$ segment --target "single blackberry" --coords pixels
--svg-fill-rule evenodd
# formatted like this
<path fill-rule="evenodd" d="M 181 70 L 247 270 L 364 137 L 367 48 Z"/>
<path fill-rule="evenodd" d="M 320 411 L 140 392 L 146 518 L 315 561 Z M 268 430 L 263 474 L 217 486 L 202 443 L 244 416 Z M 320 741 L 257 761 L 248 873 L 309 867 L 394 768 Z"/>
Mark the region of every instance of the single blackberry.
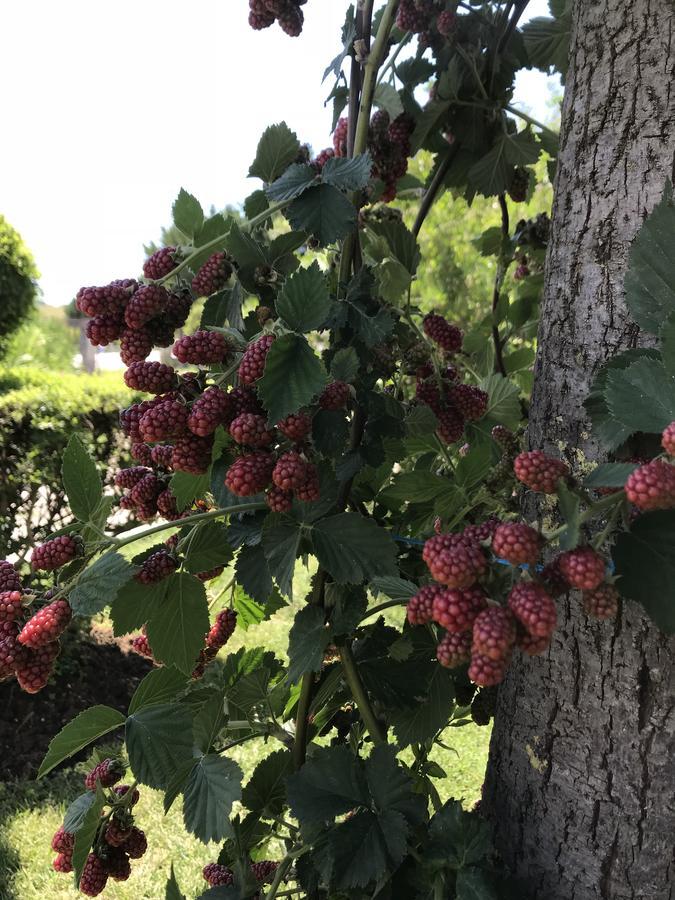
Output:
<path fill-rule="evenodd" d="M 450 633 L 457 634 L 471 630 L 473 624 L 481 610 L 486 609 L 487 599 L 481 588 L 470 588 L 465 590 L 455 589 L 439 589 L 433 597 L 431 618 Z"/>
<path fill-rule="evenodd" d="M 107 844 L 113 847 L 120 847 L 127 839 L 130 835 L 131 831 L 131 827 L 123 824 L 115 818 L 112 818 L 106 828 L 104 838 Z"/>
<path fill-rule="evenodd" d="M 255 448 L 269 445 L 274 440 L 274 432 L 268 429 L 265 417 L 250 413 L 242 413 L 235 418 L 231 423 L 228 431 L 236 443 Z"/>
<path fill-rule="evenodd" d="M 181 471 L 193 474 L 204 474 L 208 469 L 211 463 L 213 448 L 213 435 L 202 437 L 193 434 L 189 434 L 176 440 L 174 446 L 172 456 L 172 467 L 176 472 Z"/>
<path fill-rule="evenodd" d="M 456 24 L 456 13 L 452 10 L 445 10 L 439 14 L 436 21 L 436 27 L 439 33 L 445 37 L 448 37 L 455 30 Z"/>
<path fill-rule="evenodd" d="M 476 684 L 483 687 L 495 686 L 503 681 L 506 669 L 506 663 L 502 661 L 497 661 L 483 655 L 476 651 L 472 651 L 468 674 L 469 678 Z"/>
<path fill-rule="evenodd" d="M 512 565 L 517 566 L 523 564 L 534 564 L 539 556 L 542 538 L 537 531 L 524 523 L 511 523 L 502 523 L 496 529 L 492 541 L 492 549 L 497 559 L 504 559 Z"/>
<path fill-rule="evenodd" d="M 73 872 L 72 857 L 72 851 L 68 853 L 59 852 L 52 862 L 52 866 L 55 871 L 62 874 L 67 874 Z"/>
<path fill-rule="evenodd" d="M 264 415 L 264 410 L 260 402 L 254 389 L 244 386 L 237 386 L 230 391 L 228 395 L 232 405 L 232 418 L 241 413 L 248 412 Z"/>
<path fill-rule="evenodd" d="M 542 586 L 529 582 L 522 581 L 514 585 L 509 595 L 508 602 L 508 607 L 529 633 L 535 637 L 550 637 L 555 629 L 557 621 L 557 614 L 555 604 L 553 600 Z"/>
<path fill-rule="evenodd" d="M 144 560 L 139 570 L 135 576 L 136 581 L 142 584 L 150 584 L 157 583 L 175 572 L 179 565 L 178 561 L 172 554 L 165 550 L 159 550 Z"/>
<path fill-rule="evenodd" d="M 145 360 L 152 350 L 154 345 L 152 337 L 145 328 L 137 329 L 126 328 L 122 330 L 120 340 L 120 356 L 122 361 L 125 365 L 129 365 L 135 362 Z"/>
<path fill-rule="evenodd" d="M 143 266 L 143 273 L 146 278 L 152 280 L 160 280 L 166 276 L 177 266 L 180 261 L 179 255 L 176 247 L 169 246 L 160 249 L 153 253 L 145 262 Z"/>
<path fill-rule="evenodd" d="M 466 526 L 463 530 L 462 535 L 469 540 L 480 542 L 491 540 L 500 522 L 498 518 L 491 516 L 483 522 L 478 524 L 473 524 Z"/>
<path fill-rule="evenodd" d="M 224 566 L 219 566 L 212 569 L 205 571 L 196 573 L 196 577 L 203 582 L 207 582 L 216 578 L 221 575 L 224 570 Z"/>
<path fill-rule="evenodd" d="M 527 656 L 536 656 L 545 652 L 550 645 L 551 639 L 550 635 L 539 637 L 532 634 L 519 623 L 518 626 L 516 644 L 523 654 Z"/>
<path fill-rule="evenodd" d="M 146 634 L 142 634 L 132 639 L 131 646 L 134 652 L 147 658 L 154 661 L 154 656 Z"/>
<path fill-rule="evenodd" d="M 661 443 L 663 448 L 668 455 L 672 457 L 675 456 L 675 422 L 672 422 L 666 427 L 662 433 Z"/>
<path fill-rule="evenodd" d="M 476 542 L 456 534 L 440 534 L 430 538 L 424 543 L 423 558 L 427 565 L 434 580 L 451 588 L 463 588 L 471 586 L 487 569 L 487 561 L 480 545 Z"/>
<path fill-rule="evenodd" d="M 439 663 L 445 667 L 453 669 L 469 661 L 471 653 L 472 636 L 470 630 L 465 632 L 455 633 L 448 632 L 443 637 L 437 646 L 436 655 Z"/>
<path fill-rule="evenodd" d="M 165 401 L 166 397 L 154 397 L 151 399 L 145 400 L 138 404 L 134 404 L 120 411 L 120 424 L 123 431 L 132 441 L 137 443 L 142 441 L 140 429 L 140 421 L 144 413 Z"/>
<path fill-rule="evenodd" d="M 54 834 L 51 841 L 51 849 L 58 853 L 72 854 L 74 848 L 75 838 L 74 833 L 66 832 L 62 824 Z"/>
<path fill-rule="evenodd" d="M 208 633 L 206 639 L 206 643 L 207 647 L 213 650 L 219 650 L 226 644 L 236 628 L 237 615 L 235 611 L 230 609 L 225 609 L 218 614 L 214 623 Z"/>
<path fill-rule="evenodd" d="M 57 640 L 68 626 L 72 618 L 72 610 L 67 600 L 62 598 L 54 601 L 45 606 L 37 612 L 26 622 L 18 636 L 19 642 L 25 646 L 35 649 Z M 0 612 L 2 604 L 2 594 L 0 594 Z"/>
<path fill-rule="evenodd" d="M 192 289 L 197 297 L 207 297 L 223 288 L 229 279 L 233 270 L 230 259 L 225 252 L 216 252 L 203 264 L 192 281 Z"/>
<path fill-rule="evenodd" d="M 313 463 L 307 463 L 306 470 L 306 477 L 302 484 L 295 489 L 295 497 L 299 502 L 310 503 L 315 502 L 320 499 L 320 483 L 318 469 Z"/>
<path fill-rule="evenodd" d="M 21 588 L 21 578 L 11 562 L 4 560 L 0 560 L 0 592 L 7 591 L 17 590 Z"/>
<path fill-rule="evenodd" d="M 458 384 L 453 387 L 450 392 L 451 403 L 456 407 L 464 419 L 471 421 L 476 421 L 482 418 L 485 414 L 487 410 L 489 398 L 488 394 L 479 388 L 474 386 L 463 384 Z"/>
<path fill-rule="evenodd" d="M 153 474 L 151 468 L 144 466 L 136 466 L 124 469 L 117 472 L 114 479 L 115 486 L 126 490 L 130 490 L 144 478 L 149 475 Z"/>
<path fill-rule="evenodd" d="M 159 442 L 184 435 L 187 430 L 187 423 L 189 412 L 187 405 L 179 400 L 171 398 L 164 400 L 146 411 L 142 416 L 139 423 L 140 436 L 147 442 Z"/>
<path fill-rule="evenodd" d="M 87 324 L 86 329 L 86 337 L 93 346 L 106 346 L 120 338 L 123 328 L 123 319 L 104 315 L 93 317 Z"/>
<path fill-rule="evenodd" d="M 161 318 L 167 326 L 172 332 L 179 328 L 183 327 L 187 321 L 194 299 L 189 290 L 185 289 L 175 289 L 168 294 L 166 305 Z M 169 346 L 173 340 L 173 334 L 166 343 L 158 344 L 158 346 Z"/>
<path fill-rule="evenodd" d="M 166 305 L 168 298 L 168 293 L 164 288 L 158 285 L 145 285 L 137 289 L 127 304 L 125 310 L 125 321 L 128 327 L 135 330 L 142 328 L 149 321 L 162 312 Z"/>
<path fill-rule="evenodd" d="M 526 202 L 530 183 L 530 176 L 528 170 L 522 167 L 515 167 L 508 190 L 510 198 L 515 202 Z"/>
<path fill-rule="evenodd" d="M 250 345 L 242 356 L 239 366 L 238 373 L 240 382 L 244 385 L 251 385 L 261 377 L 264 371 L 266 359 L 268 353 L 274 341 L 274 335 L 270 334 L 266 334 Z"/>
<path fill-rule="evenodd" d="M 444 443 L 449 445 L 455 443 L 461 439 L 464 434 L 465 426 L 465 422 L 461 414 L 455 406 L 448 406 L 437 411 L 435 410 L 438 420 L 438 425 L 437 432 L 438 436 Z"/>
<path fill-rule="evenodd" d="M 22 652 L 17 652 L 15 663 L 15 672 L 18 683 L 22 690 L 28 693 L 37 693 L 45 687 L 53 670 L 54 663 L 59 653 L 60 649 L 58 642 L 53 642 L 44 645 L 35 650 L 24 648 Z"/>
<path fill-rule="evenodd" d="M 226 423 L 232 414 L 234 405 L 230 395 L 217 386 L 211 386 L 193 402 L 187 424 L 190 431 L 199 436 L 204 437 L 213 433 L 219 425 Z"/>
<path fill-rule="evenodd" d="M 214 862 L 206 865 L 202 871 L 203 877 L 210 887 L 227 886 L 234 884 L 234 874 L 231 869 L 223 865 Z"/>
<path fill-rule="evenodd" d="M 337 410 L 345 408 L 351 397 L 351 390 L 348 384 L 342 381 L 335 381 L 326 386 L 319 398 L 319 405 L 322 409 L 329 410 Z"/>
<path fill-rule="evenodd" d="M 52 571 L 63 566 L 83 553 L 83 544 L 80 536 L 62 535 L 34 548 L 31 559 L 31 566 L 33 570 Z"/>
<path fill-rule="evenodd" d="M 292 508 L 293 496 L 291 492 L 285 491 L 275 486 L 273 486 L 267 490 L 265 499 L 267 504 L 271 511 L 280 513 L 287 512 Z"/>
<path fill-rule="evenodd" d="M 157 496 L 156 503 L 158 512 L 164 518 L 170 521 L 179 518 L 180 516 L 177 506 L 177 500 L 170 488 L 167 488 Z"/>
<path fill-rule="evenodd" d="M 113 787 L 113 792 L 117 797 L 122 798 L 126 796 L 130 788 L 130 785 L 117 785 Z M 140 794 L 138 790 L 134 789 L 132 796 L 131 802 L 131 806 L 135 806 L 140 798 Z"/>
<path fill-rule="evenodd" d="M 300 454 L 295 451 L 289 451 L 280 456 L 274 467 L 272 474 L 272 480 L 277 487 L 285 491 L 291 491 L 303 485 L 307 479 L 307 462 Z"/>
<path fill-rule="evenodd" d="M 565 477 L 569 474 L 569 467 L 563 461 L 547 456 L 542 450 L 536 450 L 520 453 L 515 459 L 513 465 L 515 475 L 518 480 L 534 491 L 545 493 L 556 493 L 558 480 Z"/>
<path fill-rule="evenodd" d="M 130 491 L 129 495 L 130 499 L 134 506 L 141 506 L 148 503 L 154 502 L 163 489 L 163 484 L 154 473 L 150 473 L 142 478 Z"/>
<path fill-rule="evenodd" d="M 114 880 L 122 882 L 128 880 L 131 874 L 131 869 L 130 858 L 121 848 L 115 847 L 110 847 L 106 852 L 103 862 L 106 873 Z M 108 840 L 107 835 L 106 831 L 106 840 Z"/>
<path fill-rule="evenodd" d="M 225 480 L 226 487 L 234 494 L 238 496 L 250 496 L 262 492 L 270 483 L 274 466 L 274 457 L 269 453 L 262 451 L 256 451 L 248 455 L 242 456 L 235 459 L 228 469 Z"/>
<path fill-rule="evenodd" d="M 157 395 L 166 393 L 174 389 L 177 385 L 175 370 L 171 366 L 156 362 L 137 361 L 131 364 L 124 373 L 124 379 L 127 386 L 132 389 Z"/>
<path fill-rule="evenodd" d="M 463 340 L 462 331 L 456 326 L 448 322 L 443 316 L 434 313 L 425 315 L 423 322 L 423 328 L 426 335 L 435 343 L 448 353 L 453 353 L 457 352 L 461 349 Z"/>
<path fill-rule="evenodd" d="M 346 157 L 348 150 L 347 146 L 348 128 L 349 125 L 347 117 L 340 117 L 333 133 L 333 145 L 336 158 L 337 157 Z"/>
<path fill-rule="evenodd" d="M 278 23 L 284 32 L 291 37 L 298 37 L 302 31 L 304 16 L 300 7 L 289 0 L 285 5 L 282 11 L 277 18 Z"/>
<path fill-rule="evenodd" d="M 14 675 L 17 666 L 23 654 L 23 647 L 18 641 L 18 635 L 20 628 L 19 624 L 14 621 L 5 621 L 0 623 L 0 680 L 3 680 Z"/>
<path fill-rule="evenodd" d="M 174 447 L 170 444 L 158 444 L 153 446 L 150 452 L 150 457 L 152 462 L 156 467 L 170 471 L 172 470 L 172 458 Z"/>
<path fill-rule="evenodd" d="M 254 877 L 259 884 L 267 883 L 272 881 L 279 865 L 279 862 L 268 860 L 251 863 L 251 870 Z"/>
<path fill-rule="evenodd" d="M 0 593 L 0 623 L 5 622 L 13 622 L 22 616 L 23 610 L 22 603 L 23 595 L 19 590 L 7 591 Z"/>
<path fill-rule="evenodd" d="M 642 511 L 675 508 L 675 467 L 663 460 L 657 459 L 635 469 L 629 476 L 625 485 L 626 495 L 629 501 Z"/>
<path fill-rule="evenodd" d="M 605 580 L 606 562 L 599 554 L 590 547 L 580 547 L 561 554 L 558 559 L 558 567 L 561 574 L 571 587 L 584 590 L 594 590 Z"/>
<path fill-rule="evenodd" d="M 588 616 L 599 620 L 603 620 L 616 617 L 618 610 L 619 593 L 616 588 L 610 584 L 604 583 L 592 590 L 584 591 L 582 595 L 583 607 Z"/>
<path fill-rule="evenodd" d="M 335 152 L 333 148 L 326 148 L 319 153 L 310 163 L 315 170 L 320 173 L 328 160 L 335 157 Z"/>
<path fill-rule="evenodd" d="M 433 617 L 433 603 L 435 598 L 442 590 L 441 586 L 432 584 L 421 587 L 418 592 L 411 597 L 406 606 L 406 613 L 408 622 L 412 625 L 423 625 L 431 621 Z"/>
<path fill-rule="evenodd" d="M 130 451 L 132 458 L 144 467 L 149 467 L 153 462 L 152 449 L 142 441 L 135 441 L 131 444 Z"/>
<path fill-rule="evenodd" d="M 495 715 L 497 694 L 496 693 L 494 687 L 487 688 L 483 686 L 476 694 L 471 705 L 471 717 L 475 724 L 479 726 L 487 726 Z"/>
<path fill-rule="evenodd" d="M 497 662 L 508 660 L 516 639 L 516 621 L 512 612 L 499 606 L 491 606 L 480 612 L 473 623 L 473 633 L 472 651 Z"/>
<path fill-rule="evenodd" d="M 88 856 L 85 862 L 79 884 L 79 891 L 87 896 L 94 897 L 99 895 L 106 887 L 108 876 L 101 860 L 96 854 L 92 852 Z"/>
<path fill-rule="evenodd" d="M 106 758 L 91 769 L 85 777 L 84 783 L 87 790 L 96 790 L 96 785 L 99 781 L 102 788 L 112 787 L 122 778 L 126 771 L 125 767 L 119 760 L 111 758 Z"/>
<path fill-rule="evenodd" d="M 87 317 L 107 316 L 118 317 L 120 312 L 124 309 L 137 287 L 137 282 L 132 280 L 115 281 L 108 285 L 101 287 L 84 287 L 79 290 L 76 296 L 76 308 Z"/>
<path fill-rule="evenodd" d="M 312 428 L 312 420 L 310 416 L 303 412 L 298 412 L 290 415 L 277 424 L 277 428 L 286 437 L 295 443 L 302 443 L 311 432 Z"/>
<path fill-rule="evenodd" d="M 174 343 L 172 350 L 174 356 L 183 364 L 206 365 L 220 363 L 231 353 L 232 347 L 222 333 L 203 330 L 198 330 L 193 334 L 184 336 Z"/>

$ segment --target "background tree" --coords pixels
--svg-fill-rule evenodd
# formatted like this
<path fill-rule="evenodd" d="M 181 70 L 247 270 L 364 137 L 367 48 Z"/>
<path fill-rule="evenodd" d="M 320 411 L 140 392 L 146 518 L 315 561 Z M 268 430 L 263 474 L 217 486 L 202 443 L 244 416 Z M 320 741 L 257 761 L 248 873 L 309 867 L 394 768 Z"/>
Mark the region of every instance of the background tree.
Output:
<path fill-rule="evenodd" d="M 32 256 L 16 230 L 0 214 L 0 356 L 4 355 L 8 337 L 15 331 L 31 312 L 34 306 L 36 294 L 36 279 L 38 275 Z"/>

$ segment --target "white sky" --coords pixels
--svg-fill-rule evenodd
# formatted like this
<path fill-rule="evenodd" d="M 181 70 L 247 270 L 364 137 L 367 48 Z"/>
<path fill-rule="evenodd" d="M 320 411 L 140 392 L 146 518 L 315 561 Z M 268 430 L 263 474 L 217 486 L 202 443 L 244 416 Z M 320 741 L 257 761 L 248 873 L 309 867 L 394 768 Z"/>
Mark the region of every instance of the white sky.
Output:
<path fill-rule="evenodd" d="M 144 243 L 158 237 L 161 225 L 170 223 L 171 204 L 181 185 L 198 197 L 205 209 L 239 202 L 260 183 L 246 176 L 259 136 L 268 124 L 284 120 L 317 150 L 330 144 L 331 109 L 322 105 L 331 85 L 320 83 L 323 70 L 338 50 L 340 29 L 349 0 L 310 0 L 305 7 L 305 27 L 301 38 L 290 39 L 277 26 L 255 33 L 247 25 L 247 0 L 115 0 L 114 4 L 93 0 L 22 0 L 0 3 L 0 73 L 3 131 L 0 147 L 0 211 L 19 231 L 37 259 L 45 301 L 57 305 L 68 303 L 80 286 L 140 274 Z M 520 75 L 516 101 L 538 118 L 546 118 L 550 80 L 538 73 Z M 531 0 L 529 15 L 547 15 L 547 0 Z"/>

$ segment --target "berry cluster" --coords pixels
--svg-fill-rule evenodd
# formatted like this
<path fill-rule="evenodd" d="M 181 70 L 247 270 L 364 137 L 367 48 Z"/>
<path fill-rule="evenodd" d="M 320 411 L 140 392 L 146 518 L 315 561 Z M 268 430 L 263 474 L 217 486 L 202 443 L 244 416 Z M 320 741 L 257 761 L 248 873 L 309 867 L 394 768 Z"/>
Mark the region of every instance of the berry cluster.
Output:
<path fill-rule="evenodd" d="M 96 791 L 97 785 L 106 790 L 106 803 L 80 878 L 79 889 L 82 894 L 92 897 L 98 896 L 105 888 L 109 878 L 118 881 L 127 881 L 131 874 L 131 860 L 141 859 L 147 849 L 147 840 L 144 832 L 135 825 L 132 809 L 139 800 L 139 792 L 128 785 L 117 785 L 126 769 L 118 760 L 106 759 L 96 765 L 85 777 L 85 786 L 88 791 Z M 51 847 L 57 854 L 52 864 L 55 871 L 66 874 L 73 871 L 72 859 L 75 837 L 61 826 L 52 837 Z"/>
<path fill-rule="evenodd" d="M 249 0 L 249 25 L 255 30 L 261 30 L 269 27 L 277 21 L 284 32 L 289 36 L 296 37 L 301 33 L 304 20 L 304 16 L 300 7 L 305 4 L 307 0 Z"/>
<path fill-rule="evenodd" d="M 212 862 L 203 867 L 203 877 L 210 887 L 223 886 L 228 886 L 234 884 L 234 873 L 232 869 L 216 862 Z M 269 860 L 263 860 L 256 862 L 250 862 L 251 873 L 258 884 L 264 884 L 272 881 L 280 862 Z"/>

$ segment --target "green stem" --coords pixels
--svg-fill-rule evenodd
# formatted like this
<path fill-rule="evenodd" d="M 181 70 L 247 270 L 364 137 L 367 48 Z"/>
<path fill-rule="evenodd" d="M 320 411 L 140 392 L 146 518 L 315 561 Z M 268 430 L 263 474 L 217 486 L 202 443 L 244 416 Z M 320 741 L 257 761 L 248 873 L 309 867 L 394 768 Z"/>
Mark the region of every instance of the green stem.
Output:
<path fill-rule="evenodd" d="M 422 199 L 419 210 L 412 228 L 412 233 L 417 236 L 437 196 L 443 185 L 446 176 L 456 156 L 459 149 L 459 143 L 456 139 L 450 146 L 445 157 L 438 168 Z"/>
<path fill-rule="evenodd" d="M 595 518 L 599 515 L 606 509 L 611 509 L 615 504 L 619 505 L 623 502 L 625 495 L 624 490 L 614 494 L 608 495 L 602 499 L 594 503 L 595 504 L 579 516 L 579 523 L 583 524 Z M 551 532 L 546 532 L 542 535 L 546 541 L 551 542 L 567 531 L 569 525 L 565 524 Z"/>
<path fill-rule="evenodd" d="M 524 112 L 511 105 L 505 105 L 505 110 L 520 118 L 524 121 L 546 133 L 557 140 L 560 137 L 558 133 Z"/>
<path fill-rule="evenodd" d="M 365 65 L 357 125 L 354 146 L 354 156 L 364 152 L 367 144 L 368 130 L 377 74 L 382 61 L 393 25 L 399 3 L 399 0 L 388 0 L 387 5 L 381 18 L 373 45 Z"/>
<path fill-rule="evenodd" d="M 258 733 L 254 733 L 235 740 L 229 743 L 220 750 L 221 753 L 224 753 L 229 750 L 235 747 L 245 743 L 255 738 L 263 737 Z"/>
<path fill-rule="evenodd" d="M 386 739 L 374 713 L 364 686 L 361 680 L 351 649 L 347 644 L 340 648 L 340 656 L 345 676 L 362 719 L 375 745 L 385 743 Z"/>
<path fill-rule="evenodd" d="M 398 44 L 394 52 L 383 67 L 377 80 L 378 85 L 382 82 L 389 69 L 393 66 L 401 51 L 409 42 L 412 37 L 412 32 L 406 32 L 402 39 Z"/>
<path fill-rule="evenodd" d="M 512 257 L 506 253 L 505 246 L 510 235 L 509 214 L 505 196 L 502 192 L 498 197 L 501 215 L 501 234 L 502 238 L 493 290 L 492 311 L 493 315 L 492 332 L 495 360 L 495 364 L 499 373 L 506 379 L 507 375 L 503 354 L 503 347 L 498 324 L 495 320 L 495 316 L 500 300 L 501 291 L 506 273 Z"/>
<path fill-rule="evenodd" d="M 280 886 L 292 864 L 293 858 L 288 855 L 280 864 L 276 871 L 274 879 L 269 890 L 265 895 L 265 900 L 273 900 L 277 897 Z"/>
<path fill-rule="evenodd" d="M 244 504 L 211 510 L 205 513 L 194 514 L 172 522 L 168 522 L 153 526 L 141 532 L 135 533 L 126 538 L 119 538 L 111 539 L 112 546 L 117 549 L 152 535 L 172 528 L 183 527 L 194 522 L 199 522 L 227 515 L 266 509 L 267 505 L 263 502 L 252 502 Z"/>
<path fill-rule="evenodd" d="M 380 604 L 366 611 L 366 612 L 359 622 L 362 622 L 366 619 L 387 609 L 397 606 L 406 605 L 407 600 L 391 599 Z"/>
<path fill-rule="evenodd" d="M 314 684 L 314 672 L 306 672 L 302 677 L 300 694 L 296 716 L 296 722 L 295 737 L 292 750 L 294 768 L 297 770 L 305 763 L 308 726 L 308 717 Z"/>

